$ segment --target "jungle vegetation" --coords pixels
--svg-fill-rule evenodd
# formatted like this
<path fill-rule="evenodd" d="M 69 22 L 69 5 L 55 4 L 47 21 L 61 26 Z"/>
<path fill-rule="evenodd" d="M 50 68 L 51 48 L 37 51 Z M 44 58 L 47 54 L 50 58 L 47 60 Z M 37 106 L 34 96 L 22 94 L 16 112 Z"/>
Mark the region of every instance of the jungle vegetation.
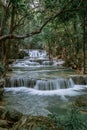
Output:
<path fill-rule="evenodd" d="M 83 70 L 84 75 L 86 73 L 87 63 L 87 11 L 87 0 L 0 0 L 0 61 L 3 66 L 4 66 L 7 71 L 8 69 L 9 59 L 17 59 L 19 52 L 20 48 L 35 49 L 43 49 L 47 50 L 49 57 L 50 59 L 52 54 L 55 57 L 64 59 L 66 62 L 65 66 L 80 70 Z"/>

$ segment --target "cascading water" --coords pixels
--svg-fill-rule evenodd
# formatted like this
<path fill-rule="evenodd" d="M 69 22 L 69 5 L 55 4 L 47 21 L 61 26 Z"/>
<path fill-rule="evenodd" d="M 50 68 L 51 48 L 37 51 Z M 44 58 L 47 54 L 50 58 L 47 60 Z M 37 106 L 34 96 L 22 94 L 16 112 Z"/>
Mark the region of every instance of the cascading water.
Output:
<path fill-rule="evenodd" d="M 25 50 L 25 52 L 27 52 L 29 56 L 28 56 L 23 59 L 17 59 L 16 62 L 15 62 L 10 66 L 13 67 L 38 67 L 42 66 L 43 67 L 45 65 L 60 65 L 64 63 L 64 61 L 60 60 L 56 61 L 58 60 L 54 60 L 50 61 L 47 55 L 46 51 L 42 50 Z"/>
<path fill-rule="evenodd" d="M 46 58 L 47 56 L 46 51 L 42 50 L 29 50 L 28 53 L 30 58 Z"/>
<path fill-rule="evenodd" d="M 16 77 L 18 78 L 14 77 L 12 78 L 6 78 L 4 84 L 4 86 L 9 87 L 18 87 L 22 86 L 23 88 L 23 86 L 30 87 L 30 88 L 34 87 L 35 83 L 36 85 L 36 80 L 27 78 L 20 78 Z"/>
<path fill-rule="evenodd" d="M 57 61 L 57 60 L 50 61 L 47 56 L 46 53 L 46 51 L 40 50 L 25 50 L 29 55 L 28 57 L 24 57 L 26 58 L 19 60 L 21 59 L 16 60 L 11 66 L 13 70 L 12 74 L 11 74 L 10 78 L 6 78 L 4 86 L 5 94 L 4 93 L 7 102 L 7 106 L 11 108 L 14 108 L 24 114 L 39 115 L 43 115 L 45 116 L 51 112 L 64 113 L 67 111 L 67 108 L 71 102 L 73 96 L 74 99 L 75 98 L 79 95 L 85 94 L 86 93 L 82 91 L 85 90 L 87 91 L 87 85 L 75 85 L 71 77 L 70 79 L 69 76 L 71 73 L 72 75 L 72 71 L 65 69 L 61 66 L 60 68 L 60 65 L 64 62 L 61 60 Z M 68 78 L 64 78 L 65 76 L 65 74 Z"/>
<path fill-rule="evenodd" d="M 37 90 L 54 90 L 66 88 L 71 88 L 75 85 L 74 84 L 71 78 L 69 79 L 65 79 L 61 78 L 53 80 L 52 79 L 50 80 L 38 80 L 26 78 L 17 78 L 13 77 L 15 78 L 6 78 L 4 85 L 4 86 L 9 87 L 18 87 L 23 86 L 36 89 Z"/>

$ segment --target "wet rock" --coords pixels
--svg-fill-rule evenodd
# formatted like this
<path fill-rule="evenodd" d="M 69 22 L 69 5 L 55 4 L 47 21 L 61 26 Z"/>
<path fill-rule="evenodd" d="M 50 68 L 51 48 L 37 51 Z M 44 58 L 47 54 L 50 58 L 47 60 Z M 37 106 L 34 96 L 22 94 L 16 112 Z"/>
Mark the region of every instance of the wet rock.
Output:
<path fill-rule="evenodd" d="M 87 96 L 82 96 L 78 97 L 75 101 L 75 105 L 79 108 L 80 112 L 85 112 L 87 115 Z"/>
<path fill-rule="evenodd" d="M 9 64 L 12 64 L 15 60 L 16 59 L 9 59 Z"/>
<path fill-rule="evenodd" d="M 46 65 L 52 65 L 53 63 L 53 61 L 43 61 L 43 63 L 41 64 Z"/>
<path fill-rule="evenodd" d="M 4 79 L 0 79 L 0 88 L 3 88 L 4 86 Z"/>
<path fill-rule="evenodd" d="M 75 102 L 77 106 L 82 107 L 87 107 L 87 97 L 83 96 L 81 96 L 77 98 Z"/>
<path fill-rule="evenodd" d="M 0 98 L 2 98 L 3 94 L 4 90 L 3 92 L 3 88 L 0 88 Z"/>
<path fill-rule="evenodd" d="M 8 77 L 5 78 L 4 86 L 9 87 L 11 86 L 10 78 Z"/>
<path fill-rule="evenodd" d="M 70 76 L 74 82 L 75 84 L 86 85 L 87 85 L 87 76 L 80 76 L 82 75 L 78 76 L 80 75 L 76 75 L 74 76 Z"/>

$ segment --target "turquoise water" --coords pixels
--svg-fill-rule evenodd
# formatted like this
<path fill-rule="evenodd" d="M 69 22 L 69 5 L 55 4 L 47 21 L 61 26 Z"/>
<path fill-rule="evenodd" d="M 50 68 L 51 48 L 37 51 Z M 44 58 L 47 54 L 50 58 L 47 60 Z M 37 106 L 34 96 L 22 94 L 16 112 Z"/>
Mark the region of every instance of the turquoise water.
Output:
<path fill-rule="evenodd" d="M 5 89 L 4 96 L 4 97 L 6 101 L 7 105 L 7 109 L 12 108 L 16 109 L 18 111 L 22 112 L 23 114 L 32 115 L 42 115 L 46 116 L 51 113 L 64 114 L 70 109 L 71 105 L 73 102 L 78 96 L 86 94 L 87 86 L 87 85 L 78 85 L 72 84 L 74 85 L 70 88 L 64 89 L 41 91 L 43 90 L 37 90 L 33 88 L 30 88 L 26 86 L 22 86 L 16 87 L 12 86 L 7 88 L 5 85 L 4 91 Z M 55 79 L 65 78 L 69 77 L 69 76 L 74 74 L 74 71 L 70 70 L 72 69 L 67 69 L 56 67 L 48 67 L 44 68 L 40 67 L 42 68 L 32 68 L 34 69 L 26 68 L 17 68 L 13 69 L 13 71 L 11 75 L 11 78 L 31 78 L 36 79 L 36 81 L 40 80 L 42 81 L 47 80 L 47 81 L 51 80 L 51 79 L 55 81 Z"/>

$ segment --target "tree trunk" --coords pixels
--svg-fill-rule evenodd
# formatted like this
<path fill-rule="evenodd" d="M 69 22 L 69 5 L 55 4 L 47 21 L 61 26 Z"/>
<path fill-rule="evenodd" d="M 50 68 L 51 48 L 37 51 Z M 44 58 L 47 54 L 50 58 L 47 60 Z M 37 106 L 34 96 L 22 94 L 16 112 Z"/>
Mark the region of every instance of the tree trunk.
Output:
<path fill-rule="evenodd" d="M 3 36 L 5 29 L 8 17 L 8 8 L 4 8 L 4 14 L 2 19 L 1 22 L 0 36 Z M 1 48 L 0 51 L 1 55 L 0 56 L 2 57 L 0 57 L 2 61 L 6 50 L 5 43 L 5 41 L 3 39 L 0 44 Z"/>
<path fill-rule="evenodd" d="M 74 39 L 74 42 L 75 50 L 76 56 L 79 52 L 79 40 L 77 35 Z M 74 21 L 73 25 L 74 29 L 74 33 L 75 35 L 78 34 L 77 26 L 78 24 L 77 18 L 75 18 Z"/>
<path fill-rule="evenodd" d="M 83 20 L 83 71 L 84 75 L 86 72 L 86 58 L 85 60 L 86 56 L 86 49 L 85 51 L 86 47 L 86 18 L 84 13 Z"/>
<path fill-rule="evenodd" d="M 8 39 L 6 45 L 6 50 L 3 61 L 4 61 L 4 65 L 6 70 L 10 69 L 9 68 L 8 64 L 9 66 L 9 61 L 11 48 L 11 39 Z M 15 8 L 16 7 L 12 6 L 12 10 L 11 17 L 10 27 L 9 34 L 12 34 L 14 26 L 15 14 Z"/>

